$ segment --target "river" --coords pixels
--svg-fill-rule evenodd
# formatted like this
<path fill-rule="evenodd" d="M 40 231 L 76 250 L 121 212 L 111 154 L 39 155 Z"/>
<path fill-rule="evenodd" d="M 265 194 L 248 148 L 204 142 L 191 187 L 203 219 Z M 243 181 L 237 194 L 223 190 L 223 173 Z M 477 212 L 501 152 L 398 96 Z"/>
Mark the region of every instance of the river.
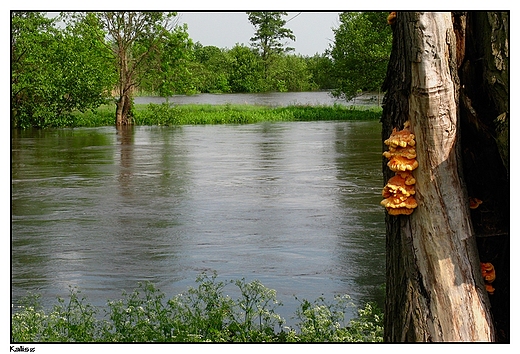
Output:
<path fill-rule="evenodd" d="M 16 309 L 21 297 L 29 291 L 41 294 L 44 306 L 55 304 L 56 296 L 67 297 L 70 287 L 77 287 L 92 305 L 103 307 L 108 300 L 121 298 L 122 291 L 132 291 L 140 281 L 151 281 L 170 298 L 194 285 L 197 275 L 216 271 L 220 280 L 242 279 L 259 280 L 267 287 L 277 290 L 277 298 L 285 305 L 277 311 L 288 320 L 298 305 L 295 297 L 313 300 L 322 295 L 327 298 L 348 293 L 356 302 L 377 301 L 382 307 L 385 264 L 385 240 L 384 209 L 379 205 L 382 189 L 380 127 L 379 122 L 340 122 L 334 121 L 167 127 L 136 127 L 123 133 L 112 127 L 15 131 L 12 135 L 12 303 Z"/>
<path fill-rule="evenodd" d="M 213 105 L 230 104 L 252 104 L 256 105 L 276 107 L 294 105 L 329 105 L 364 106 L 380 106 L 383 97 L 381 93 L 365 93 L 349 101 L 333 97 L 329 91 L 319 91 L 315 92 L 279 92 L 257 93 L 216 94 L 207 93 L 192 95 L 176 95 L 168 98 L 168 103 L 181 105 L 190 104 L 209 104 Z M 166 102 L 166 98 L 160 97 L 146 97 L 136 97 L 134 102 L 137 104 L 160 103 Z"/>

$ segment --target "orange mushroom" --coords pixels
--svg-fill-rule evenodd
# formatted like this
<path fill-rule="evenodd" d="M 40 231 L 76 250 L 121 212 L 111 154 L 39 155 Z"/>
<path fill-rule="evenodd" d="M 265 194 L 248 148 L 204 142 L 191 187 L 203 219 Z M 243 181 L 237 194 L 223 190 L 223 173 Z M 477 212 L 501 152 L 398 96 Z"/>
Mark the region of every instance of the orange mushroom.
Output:
<path fill-rule="evenodd" d="M 486 291 L 491 295 L 493 295 L 495 290 L 491 284 L 485 284 Z"/>
<path fill-rule="evenodd" d="M 399 171 L 395 173 L 400 176 L 405 180 L 405 184 L 408 185 L 414 185 L 416 181 L 411 172 L 412 171 Z"/>
<path fill-rule="evenodd" d="M 481 271 L 483 278 L 484 276 L 485 281 L 490 283 L 494 281 L 496 278 L 495 270 L 493 265 L 491 264 L 493 263 L 481 263 Z"/>
<path fill-rule="evenodd" d="M 480 206 L 479 205 L 483 203 L 480 199 L 472 197 L 470 197 L 469 200 L 469 205 L 470 209 L 476 209 Z"/>
<path fill-rule="evenodd" d="M 387 208 L 388 213 L 393 216 L 402 215 L 410 215 L 414 210 L 415 209 L 403 208 Z"/>
<path fill-rule="evenodd" d="M 393 25 L 395 23 L 397 15 L 396 12 L 392 12 L 388 15 L 387 19 L 387 23 L 390 25 Z"/>
<path fill-rule="evenodd" d="M 415 138 L 414 134 L 409 130 L 410 123 L 406 122 L 403 129 L 399 131 L 394 128 L 389 138 L 384 143 L 389 146 L 389 150 L 384 152 L 382 155 L 389 159 L 387 166 L 396 174 L 389 179 L 382 192 L 384 200 L 380 202 L 387 210 L 390 215 L 410 215 L 417 206 L 417 202 L 413 196 L 415 193 L 414 184 L 417 182 L 410 172 L 418 167 L 418 162 L 416 161 Z"/>
<path fill-rule="evenodd" d="M 389 146 L 394 148 L 398 147 L 415 146 L 415 135 L 411 133 L 406 124 L 404 130 L 397 131 L 395 127 L 390 136 L 384 143 Z"/>
<path fill-rule="evenodd" d="M 400 156 L 395 156 L 388 162 L 387 166 L 393 171 L 410 171 L 416 169 L 418 166 L 418 162 L 414 159 L 410 159 Z"/>
<path fill-rule="evenodd" d="M 406 177 L 397 174 L 388 180 L 387 184 L 384 188 L 382 193 L 383 197 L 387 198 L 393 195 L 400 194 L 404 195 L 406 197 L 410 196 L 415 194 L 415 190 L 413 186 L 406 183 L 407 181 Z"/>
<path fill-rule="evenodd" d="M 390 159 L 395 156 L 399 156 L 404 157 L 410 159 L 415 159 L 416 157 L 416 151 L 414 147 L 410 145 L 405 146 L 407 147 L 391 147 L 390 146 L 389 151 L 384 152 L 383 154 L 386 158 Z"/>
<path fill-rule="evenodd" d="M 408 197 L 404 198 L 404 200 L 398 197 L 390 197 L 381 201 L 381 205 L 386 207 L 387 209 L 389 208 L 394 209 L 401 208 L 405 208 L 412 209 L 417 207 L 417 203 L 414 197 Z"/>
<path fill-rule="evenodd" d="M 495 290 L 491 284 L 496 278 L 496 275 L 494 267 L 492 263 L 487 262 L 485 263 L 481 262 L 480 265 L 481 269 L 481 273 L 484 279 L 485 283 L 486 291 L 491 295 L 493 295 Z"/>

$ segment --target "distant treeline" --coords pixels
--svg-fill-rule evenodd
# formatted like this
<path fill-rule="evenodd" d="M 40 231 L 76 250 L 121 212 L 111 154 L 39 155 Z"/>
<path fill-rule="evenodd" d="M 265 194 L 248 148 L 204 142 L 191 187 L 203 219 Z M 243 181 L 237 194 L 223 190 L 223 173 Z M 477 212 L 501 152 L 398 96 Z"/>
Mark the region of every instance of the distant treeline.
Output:
<path fill-rule="evenodd" d="M 332 89 L 337 88 L 337 80 L 333 73 L 333 62 L 328 54 L 316 54 L 312 57 L 283 53 L 274 55 L 270 58 L 271 62 L 265 74 L 261 56 L 257 51 L 242 44 L 237 44 L 231 49 L 212 46 L 204 46 L 197 42 L 193 47 L 184 65 L 175 72 L 177 82 L 174 93 L 181 94 L 208 93 L 238 93 L 275 92 L 296 92 Z M 158 94 L 161 83 L 154 80 L 145 79 L 140 84 L 139 91 L 150 95 Z"/>
<path fill-rule="evenodd" d="M 116 104 L 115 123 L 119 125 L 133 124 L 133 97 L 137 94 L 156 95 L 169 98 L 172 94 L 283 92 L 296 92 L 329 89 L 335 96 L 349 99 L 364 91 L 378 92 L 384 79 L 391 48 L 391 31 L 384 12 L 346 12 L 339 15 L 340 26 L 333 30 L 335 38 L 328 50 L 310 57 L 292 54 L 292 49 L 283 44 L 283 38 L 295 39 L 294 34 L 285 27 L 284 12 L 250 12 L 247 17 L 257 30 L 249 46 L 237 44 L 231 49 L 193 43 L 188 32 L 188 25 L 176 25 L 176 13 L 162 12 L 66 12 L 52 19 L 45 12 L 12 12 L 11 13 L 11 125 L 15 128 L 40 127 L 61 125 L 78 112 L 94 111 L 104 104 Z"/>

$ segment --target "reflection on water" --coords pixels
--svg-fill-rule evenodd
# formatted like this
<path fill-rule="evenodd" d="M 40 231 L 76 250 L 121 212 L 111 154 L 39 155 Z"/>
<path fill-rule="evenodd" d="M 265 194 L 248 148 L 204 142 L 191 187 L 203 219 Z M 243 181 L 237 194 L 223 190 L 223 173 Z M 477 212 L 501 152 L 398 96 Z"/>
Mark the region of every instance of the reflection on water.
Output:
<path fill-rule="evenodd" d="M 40 292 L 46 304 L 53 303 L 56 296 L 67 296 L 69 286 L 77 286 L 92 304 L 103 307 L 108 299 L 120 298 L 122 290 L 131 291 L 140 281 L 151 280 L 170 297 L 187 289 L 200 273 L 217 271 L 221 280 L 232 279 L 260 280 L 265 286 L 275 289 L 284 306 L 279 312 L 287 318 L 294 313 L 296 305 L 293 295 L 312 300 L 321 295 L 349 294 L 357 301 L 377 300 L 382 305 L 384 274 L 384 211 L 379 205 L 382 186 L 380 128 L 377 122 L 301 122 L 237 125 L 162 127 L 137 127 L 118 131 L 112 127 L 13 133 L 12 152 L 12 292 L 14 304 L 29 290 Z"/>

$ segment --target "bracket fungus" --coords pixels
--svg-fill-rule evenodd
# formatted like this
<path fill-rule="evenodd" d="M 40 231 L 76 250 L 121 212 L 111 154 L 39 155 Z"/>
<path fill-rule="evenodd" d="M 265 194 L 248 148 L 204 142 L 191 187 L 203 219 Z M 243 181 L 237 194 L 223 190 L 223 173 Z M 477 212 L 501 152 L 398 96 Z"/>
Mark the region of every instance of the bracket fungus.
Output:
<path fill-rule="evenodd" d="M 398 132 L 395 127 L 390 136 L 384 143 L 391 148 L 403 147 L 410 146 L 415 146 L 415 136 L 409 129 L 409 121 L 404 123 L 404 128 Z"/>
<path fill-rule="evenodd" d="M 415 141 L 415 136 L 409 129 L 409 122 L 405 122 L 403 130 L 398 131 L 394 128 L 390 137 L 383 142 L 389 147 L 389 150 L 384 152 L 383 156 L 390 160 L 387 165 L 396 174 L 389 179 L 382 192 L 382 196 L 385 198 L 381 203 L 387 210 L 390 215 L 410 215 L 417 206 L 417 202 L 413 196 L 415 193 L 414 185 L 416 181 L 411 172 L 419 166 L 416 160 Z"/>
<path fill-rule="evenodd" d="M 491 295 L 493 295 L 495 290 L 491 284 L 496 278 L 495 270 L 493 264 L 488 262 L 486 263 L 481 262 L 480 264 L 481 268 L 481 273 L 483 277 L 484 278 L 486 291 Z"/>
<path fill-rule="evenodd" d="M 480 206 L 479 205 L 483 203 L 480 199 L 472 197 L 469 198 L 469 203 L 470 209 L 476 209 Z"/>

